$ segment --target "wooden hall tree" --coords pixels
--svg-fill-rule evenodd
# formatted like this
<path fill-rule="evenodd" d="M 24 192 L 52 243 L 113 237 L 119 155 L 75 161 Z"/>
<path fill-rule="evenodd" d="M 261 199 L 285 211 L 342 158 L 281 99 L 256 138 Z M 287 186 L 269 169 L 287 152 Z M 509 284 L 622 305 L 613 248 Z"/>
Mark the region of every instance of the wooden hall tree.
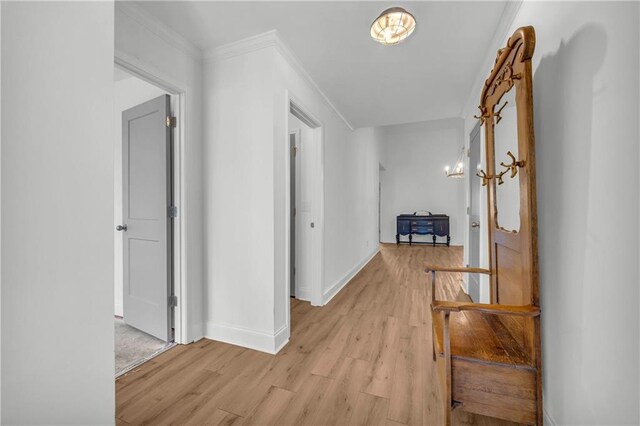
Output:
<path fill-rule="evenodd" d="M 433 355 L 438 362 L 445 403 L 445 423 L 450 424 L 451 410 L 456 408 L 475 413 L 528 424 L 542 424 L 542 373 L 538 268 L 535 145 L 533 119 L 532 70 L 531 61 L 535 46 L 535 32 L 533 27 L 522 27 L 515 31 L 504 48 L 498 50 L 494 67 L 486 81 L 481 94 L 479 119 L 485 127 L 486 165 L 478 174 L 487 187 L 489 260 L 490 269 L 426 267 L 432 278 L 431 294 L 434 335 Z M 490 276 L 491 304 L 439 301 L 435 299 L 436 277 L 438 273 L 482 273 Z"/>

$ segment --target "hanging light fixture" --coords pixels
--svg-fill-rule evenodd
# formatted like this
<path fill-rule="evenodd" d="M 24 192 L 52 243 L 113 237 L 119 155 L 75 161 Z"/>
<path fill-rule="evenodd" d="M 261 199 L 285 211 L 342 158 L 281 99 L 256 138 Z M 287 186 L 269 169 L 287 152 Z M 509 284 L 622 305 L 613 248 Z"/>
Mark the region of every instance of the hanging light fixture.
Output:
<path fill-rule="evenodd" d="M 414 30 L 416 25 L 416 21 L 413 15 L 400 7 L 393 7 L 382 12 L 379 16 L 372 24 L 370 33 L 372 38 L 382 44 L 387 45 L 393 45 L 399 43 L 408 37 Z"/>
<path fill-rule="evenodd" d="M 446 177 L 456 178 L 460 178 L 464 177 L 464 159 L 466 155 L 466 151 L 464 147 L 463 147 L 460 154 L 457 159 L 455 164 L 452 169 L 448 164 L 444 169 Z"/>

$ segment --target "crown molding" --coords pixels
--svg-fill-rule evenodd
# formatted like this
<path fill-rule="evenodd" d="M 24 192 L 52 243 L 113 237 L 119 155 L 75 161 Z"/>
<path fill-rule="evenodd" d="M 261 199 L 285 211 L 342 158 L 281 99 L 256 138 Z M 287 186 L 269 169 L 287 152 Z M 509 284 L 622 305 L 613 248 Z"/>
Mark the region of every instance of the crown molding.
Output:
<path fill-rule="evenodd" d="M 203 54 L 202 50 L 178 33 L 139 6 L 131 2 L 121 0 L 115 2 L 116 12 L 121 12 L 149 31 L 153 34 L 193 59 L 198 63 L 202 63 Z"/>
<path fill-rule="evenodd" d="M 524 0 L 509 0 L 505 6 L 493 38 L 485 55 L 485 59 L 482 63 L 468 97 L 467 101 L 460 112 L 460 116 L 464 118 L 472 116 L 477 107 L 482 89 L 486 79 L 493 67 L 497 50 L 503 47 L 507 40 L 511 36 L 510 30 Z"/>
<path fill-rule="evenodd" d="M 280 42 L 276 34 L 276 30 L 272 30 L 214 48 L 206 50 L 203 55 L 203 59 L 205 63 L 212 63 L 253 52 L 269 47 L 275 46 Z"/>
<path fill-rule="evenodd" d="M 293 52 L 278 36 L 276 29 L 218 47 L 205 51 L 203 57 L 204 63 L 213 63 L 267 48 L 274 47 L 289 64 L 316 92 L 352 132 L 354 128 L 313 79 Z"/>
<path fill-rule="evenodd" d="M 276 42 L 276 47 L 281 54 L 285 59 L 306 81 L 323 99 L 326 103 L 351 131 L 355 129 L 346 118 L 338 109 L 324 92 L 313 79 L 293 52 L 293 51 L 287 47 L 275 33 L 274 35 Z"/>

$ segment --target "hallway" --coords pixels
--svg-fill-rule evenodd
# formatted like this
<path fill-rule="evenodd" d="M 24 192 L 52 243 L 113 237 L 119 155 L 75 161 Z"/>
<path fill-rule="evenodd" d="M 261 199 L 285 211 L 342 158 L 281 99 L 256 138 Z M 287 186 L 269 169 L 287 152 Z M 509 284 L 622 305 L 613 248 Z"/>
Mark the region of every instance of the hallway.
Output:
<path fill-rule="evenodd" d="M 431 354 L 431 328 L 428 291 L 429 278 L 422 270 L 424 264 L 458 265 L 462 264 L 462 249 L 458 247 L 399 246 L 383 244 L 379 253 L 329 304 L 320 308 L 292 299 L 292 334 L 289 344 L 276 356 L 205 339 L 193 344 L 175 347 L 116 381 L 117 424 L 169 424 L 336 425 L 357 424 L 380 425 L 441 424 L 442 410 Z M 457 273 L 439 280 L 439 299 L 465 299 L 458 283 L 461 278 Z M 508 424 L 494 419 L 483 418 L 456 411 L 453 416 L 453 424 Z"/>

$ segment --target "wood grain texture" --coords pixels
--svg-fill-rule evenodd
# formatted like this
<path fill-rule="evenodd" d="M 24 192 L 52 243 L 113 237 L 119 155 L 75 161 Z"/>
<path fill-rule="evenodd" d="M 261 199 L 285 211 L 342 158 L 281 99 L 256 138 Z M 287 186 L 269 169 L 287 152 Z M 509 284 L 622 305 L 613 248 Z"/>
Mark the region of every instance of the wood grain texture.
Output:
<path fill-rule="evenodd" d="M 429 306 L 430 300 L 429 277 L 423 273 L 427 262 L 454 267 L 462 264 L 462 250 L 456 247 L 398 246 L 385 244 L 378 255 L 325 307 L 317 307 L 292 299 L 292 332 L 289 344 L 275 356 L 223 343 L 205 340 L 171 349 L 117 380 L 116 385 L 116 424 L 235 425 L 437 425 L 443 423 L 442 397 L 437 380 L 436 363 L 432 358 L 432 327 Z M 438 299 L 470 301 L 460 289 L 461 274 L 451 273 L 439 277 Z M 454 410 L 452 417 L 453 424 L 506 425 L 510 423 Z M 451 315 L 473 314 L 466 312 Z"/>
<path fill-rule="evenodd" d="M 517 29 L 504 47 L 498 50 L 494 67 L 484 85 L 479 104 L 481 115 L 477 117 L 484 124 L 486 169 L 479 174 L 487 188 L 487 228 L 491 291 L 491 304 L 464 303 L 447 298 L 441 303 L 436 296 L 438 277 L 456 270 L 445 264 L 441 267 L 429 266 L 426 271 L 432 275 L 431 305 L 433 313 L 434 357 L 442 367 L 440 375 L 444 396 L 445 426 L 450 424 L 449 411 L 459 407 L 469 412 L 520 422 L 539 425 L 543 423 L 539 291 L 535 149 L 531 58 L 535 48 L 535 31 L 531 26 Z M 506 179 L 516 179 L 519 191 L 519 207 L 520 225 L 517 231 L 502 229 L 498 223 L 498 212 L 505 206 L 499 205 L 496 194 L 508 170 L 511 175 Z M 517 152 L 496 152 L 495 127 L 500 126 L 503 97 L 511 90 L 515 97 L 517 128 Z M 512 159 L 511 164 L 495 161 L 506 156 Z M 514 394 L 513 390 L 524 391 L 526 396 Z"/>
<path fill-rule="evenodd" d="M 455 312 L 464 311 L 473 311 L 490 314 L 497 315 L 523 316 L 532 317 L 540 315 L 540 310 L 538 307 L 529 305 L 515 305 L 489 304 L 471 303 L 451 301 L 438 301 L 432 305 L 435 312 L 445 311 Z"/>

